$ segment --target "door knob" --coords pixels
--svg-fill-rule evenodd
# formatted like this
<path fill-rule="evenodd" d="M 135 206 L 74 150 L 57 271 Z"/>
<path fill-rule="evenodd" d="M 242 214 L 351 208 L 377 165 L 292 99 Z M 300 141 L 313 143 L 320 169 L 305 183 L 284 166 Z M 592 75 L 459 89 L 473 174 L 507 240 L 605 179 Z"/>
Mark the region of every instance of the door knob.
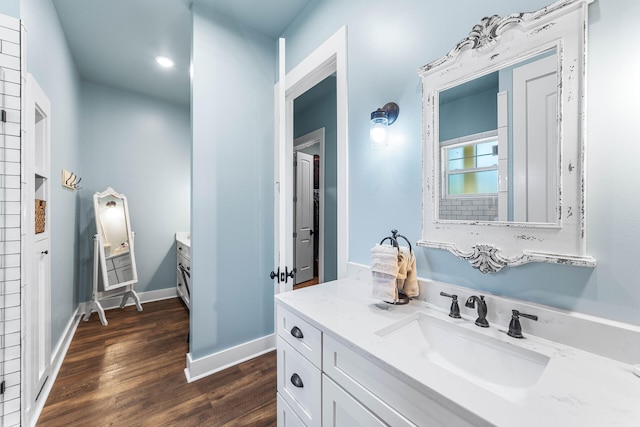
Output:
<path fill-rule="evenodd" d="M 48 254 L 48 250 L 44 250 L 46 251 L 42 251 L 41 254 L 43 255 L 47 255 Z"/>
<path fill-rule="evenodd" d="M 278 268 L 277 272 L 271 271 L 269 275 L 272 280 L 276 278 L 278 279 L 277 282 L 278 283 L 280 283 L 280 269 Z"/>

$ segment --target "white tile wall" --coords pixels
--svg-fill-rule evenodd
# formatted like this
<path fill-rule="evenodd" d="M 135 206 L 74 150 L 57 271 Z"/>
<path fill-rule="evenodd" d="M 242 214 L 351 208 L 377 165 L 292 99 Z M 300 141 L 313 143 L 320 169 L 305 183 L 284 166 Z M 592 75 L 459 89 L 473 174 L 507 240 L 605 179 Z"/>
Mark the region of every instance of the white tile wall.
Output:
<path fill-rule="evenodd" d="M 440 219 L 447 220 L 461 220 L 484 221 L 496 221 L 498 218 L 498 196 L 481 196 L 477 197 L 453 198 L 440 198 Z"/>
<path fill-rule="evenodd" d="M 0 109 L 7 111 L 7 123 L 0 123 L 0 381 L 5 380 L 5 393 L 0 396 L 0 426 L 19 426 L 21 422 L 21 305 L 21 219 L 20 215 L 21 189 L 21 131 L 20 127 L 21 113 L 21 25 L 19 20 L 0 14 Z"/>

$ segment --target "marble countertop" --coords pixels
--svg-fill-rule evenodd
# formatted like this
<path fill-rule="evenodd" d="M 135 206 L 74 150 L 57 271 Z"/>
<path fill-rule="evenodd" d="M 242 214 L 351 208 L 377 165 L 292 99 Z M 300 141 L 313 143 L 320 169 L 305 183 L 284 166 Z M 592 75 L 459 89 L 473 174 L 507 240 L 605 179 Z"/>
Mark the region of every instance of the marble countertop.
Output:
<path fill-rule="evenodd" d="M 176 241 L 177 241 L 190 248 L 191 244 L 191 236 L 189 232 L 180 232 L 176 233 Z"/>
<path fill-rule="evenodd" d="M 447 316 L 447 309 L 415 300 L 404 306 L 384 305 L 371 298 L 370 285 L 351 279 L 340 280 L 277 295 L 276 300 L 361 354 L 373 359 L 381 367 L 391 371 L 418 390 L 433 394 L 433 391 L 467 409 L 486 422 L 501 426 L 554 426 L 558 425 L 577 426 L 640 426 L 640 378 L 633 374 L 633 366 L 561 344 L 526 334 L 526 339 L 518 340 L 507 336 L 505 325 L 493 325 L 489 328 L 480 328 L 474 325 L 474 319 L 463 315 L 463 319 L 455 321 Z M 453 322 L 478 334 L 492 337 L 509 345 L 519 346 L 547 356 L 549 361 L 542 375 L 535 385 L 527 389 L 515 390 L 517 397 L 508 399 L 433 363 L 415 353 L 398 350 L 376 332 L 416 312 L 423 312 L 447 322 Z"/>

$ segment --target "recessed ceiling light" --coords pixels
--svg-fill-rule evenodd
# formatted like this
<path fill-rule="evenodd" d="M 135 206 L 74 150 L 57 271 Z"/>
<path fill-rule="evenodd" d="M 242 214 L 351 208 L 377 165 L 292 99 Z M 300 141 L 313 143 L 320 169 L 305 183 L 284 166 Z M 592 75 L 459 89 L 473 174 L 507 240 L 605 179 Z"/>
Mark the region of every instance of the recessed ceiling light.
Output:
<path fill-rule="evenodd" d="M 162 56 L 158 56 L 155 58 L 157 63 L 161 66 L 166 68 L 170 68 L 174 66 L 174 61 L 167 57 Z"/>

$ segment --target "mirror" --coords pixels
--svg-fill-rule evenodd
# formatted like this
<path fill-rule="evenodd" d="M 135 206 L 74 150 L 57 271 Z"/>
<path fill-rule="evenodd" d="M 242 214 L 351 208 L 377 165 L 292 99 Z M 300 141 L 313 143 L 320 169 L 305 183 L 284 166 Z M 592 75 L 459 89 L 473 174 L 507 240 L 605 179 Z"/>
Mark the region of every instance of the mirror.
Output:
<path fill-rule="evenodd" d="M 585 63 L 588 0 L 561 0 L 535 12 L 485 17 L 445 56 L 422 67 L 419 71 L 423 85 L 423 236 L 417 245 L 448 250 L 484 273 L 496 272 L 507 266 L 514 266 L 534 261 L 595 267 L 595 260 L 586 254 L 584 197 Z"/>
<path fill-rule="evenodd" d="M 557 224 L 558 190 L 557 181 L 559 158 L 557 133 L 558 89 L 558 56 L 556 47 L 511 65 L 503 64 L 495 71 L 443 90 L 438 93 L 440 161 L 440 196 L 438 216 L 441 220 L 487 221 L 507 221 Z"/>
<path fill-rule="evenodd" d="M 111 187 L 103 192 L 94 194 L 93 198 L 97 233 L 100 268 L 103 287 L 105 291 L 133 284 L 138 281 L 134 252 L 133 237 L 130 225 L 127 201 L 125 196 L 117 193 Z"/>

